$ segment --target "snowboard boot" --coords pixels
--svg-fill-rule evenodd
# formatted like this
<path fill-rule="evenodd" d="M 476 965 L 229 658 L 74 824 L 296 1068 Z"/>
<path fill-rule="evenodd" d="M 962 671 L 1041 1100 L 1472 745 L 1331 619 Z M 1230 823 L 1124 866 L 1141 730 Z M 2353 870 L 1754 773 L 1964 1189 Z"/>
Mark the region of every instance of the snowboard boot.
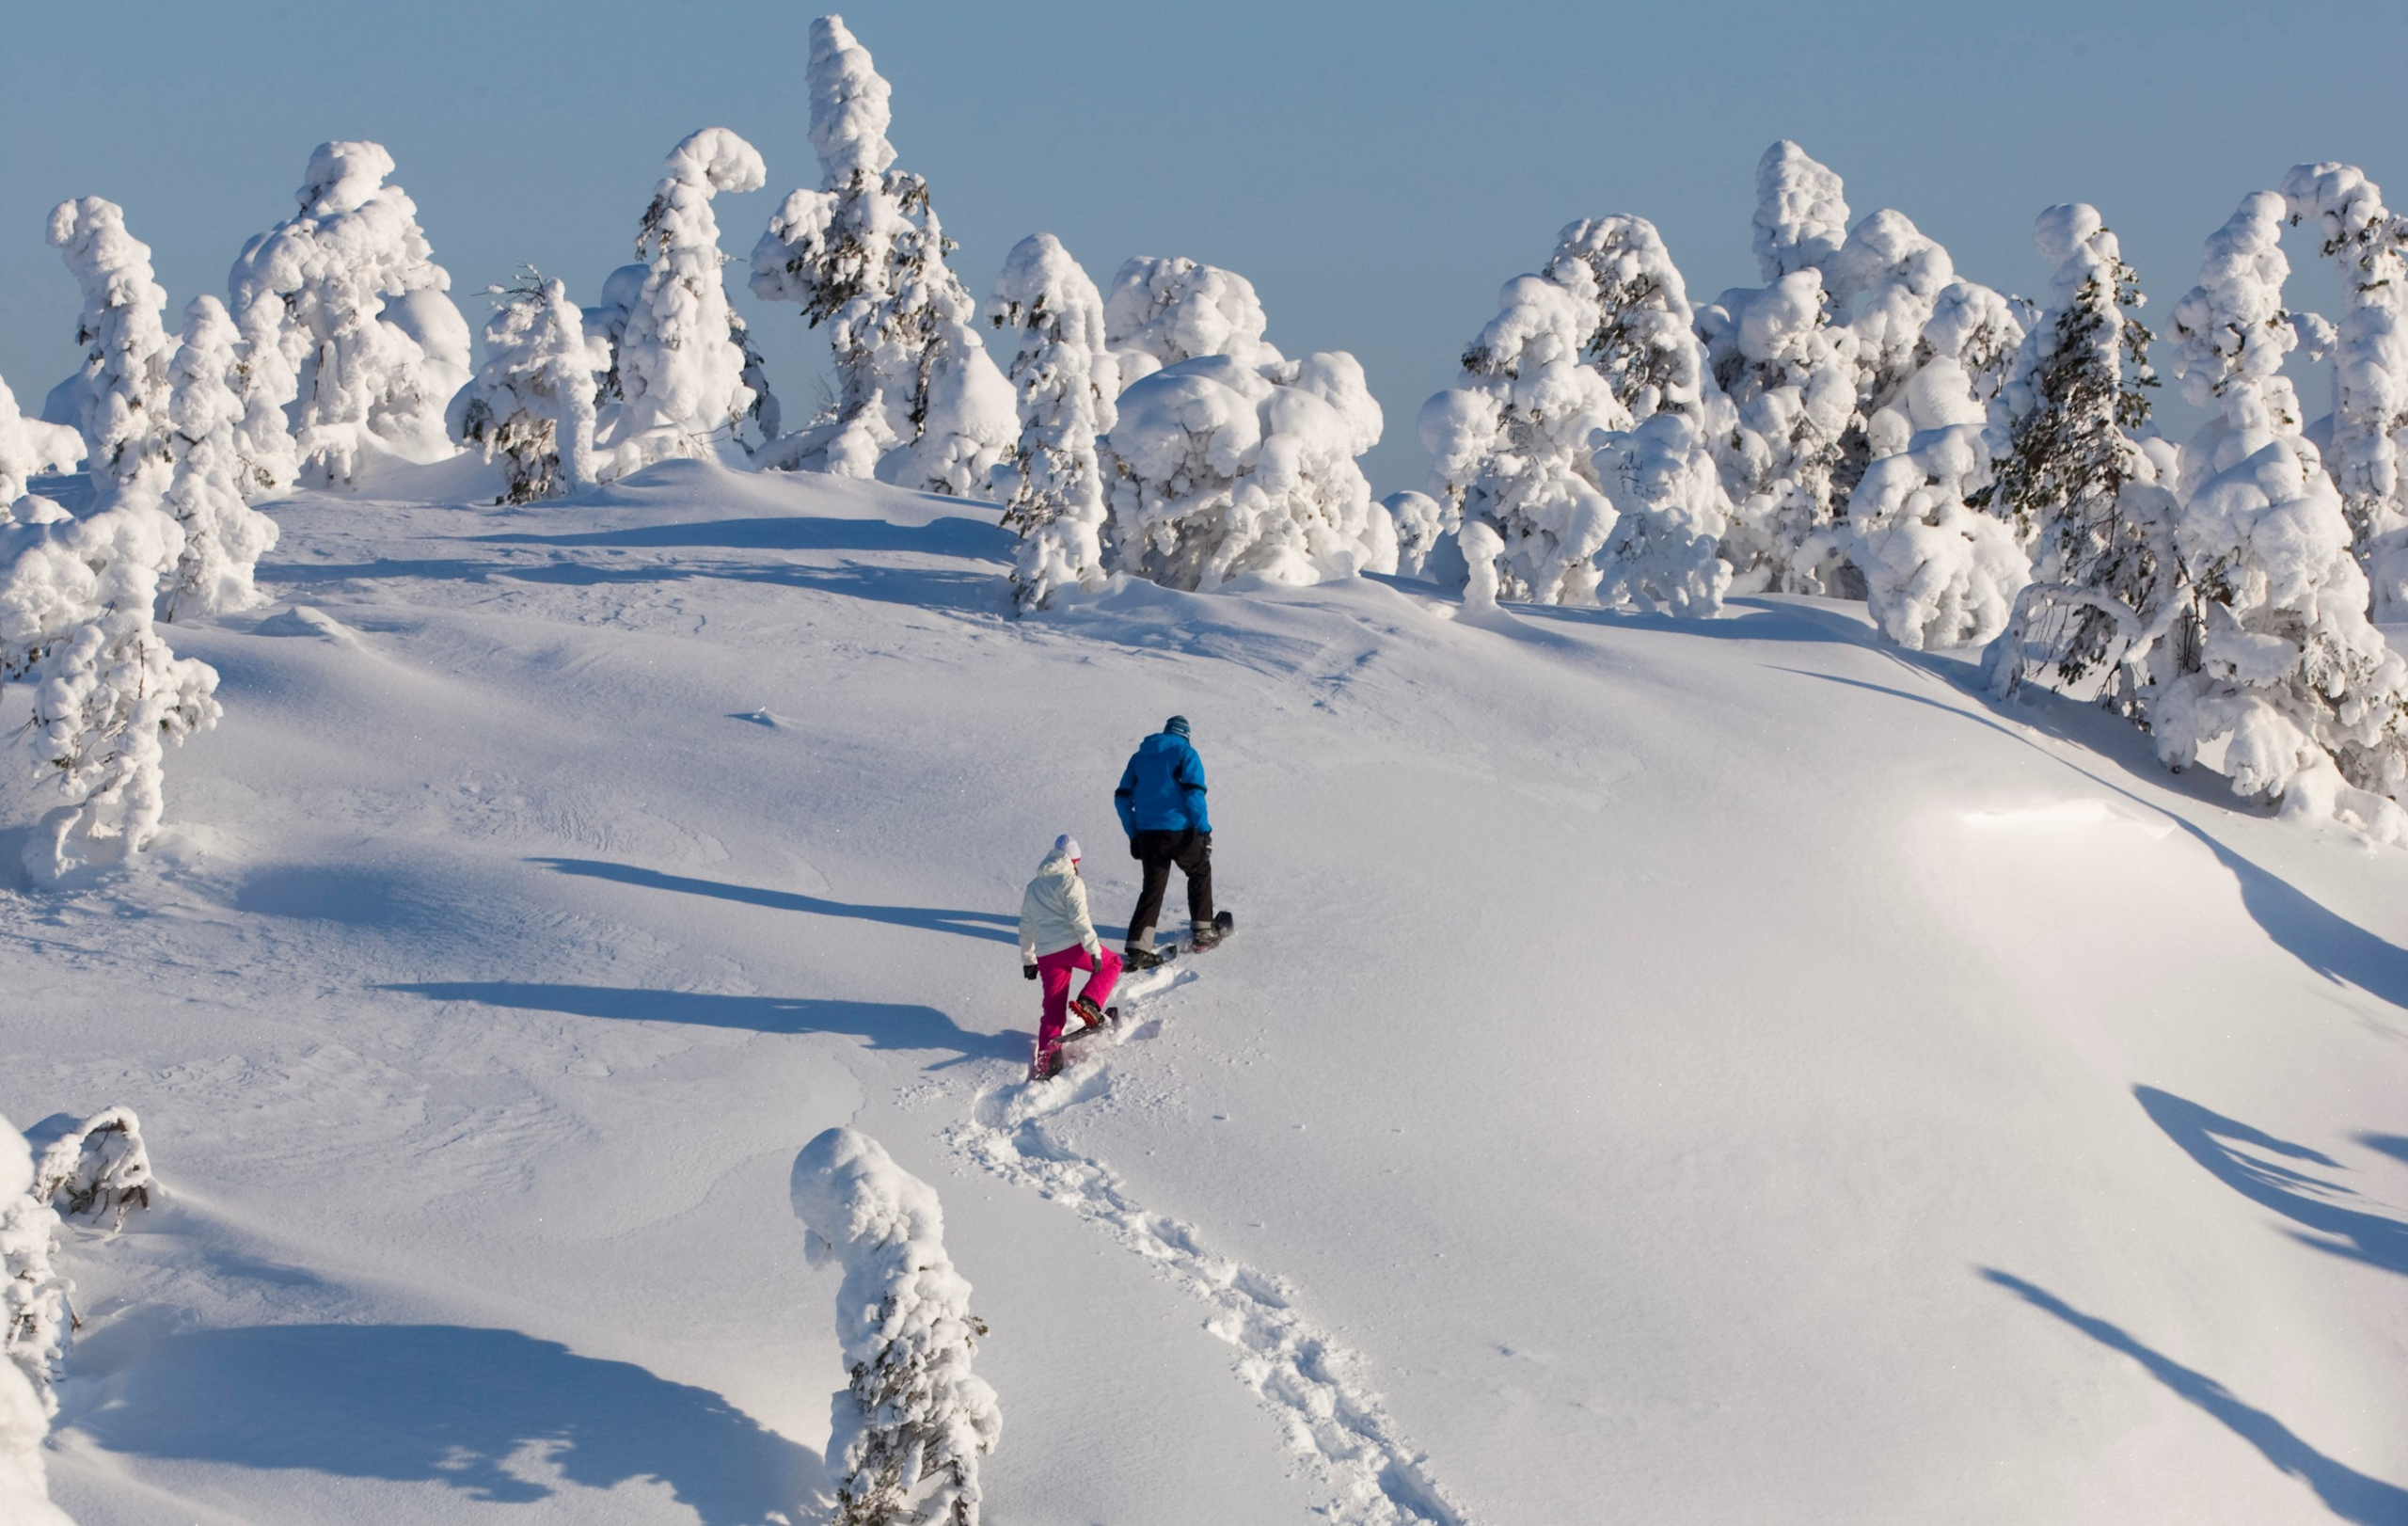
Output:
<path fill-rule="evenodd" d="M 1070 1010 L 1078 1016 L 1087 1029 L 1092 1030 L 1105 1026 L 1107 1022 L 1106 1014 L 1094 1001 L 1082 993 L 1070 1003 Z"/>
<path fill-rule="evenodd" d="M 1198 951 L 1208 950 L 1215 946 L 1226 935 L 1226 930 L 1215 921 L 1193 921 L 1191 925 L 1192 946 Z"/>

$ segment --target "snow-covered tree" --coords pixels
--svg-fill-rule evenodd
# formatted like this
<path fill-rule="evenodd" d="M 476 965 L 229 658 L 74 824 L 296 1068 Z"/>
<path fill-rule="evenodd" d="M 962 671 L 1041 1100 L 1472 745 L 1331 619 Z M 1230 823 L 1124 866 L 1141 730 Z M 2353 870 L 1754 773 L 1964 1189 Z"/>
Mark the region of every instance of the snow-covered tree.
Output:
<path fill-rule="evenodd" d="M 317 147 L 297 194 L 301 213 L 247 243 L 230 274 L 230 310 L 252 350 L 246 393 L 246 461 L 273 473 L 277 451 L 263 412 L 283 382 L 257 349 L 271 329 L 294 379 L 295 401 L 288 411 L 301 476 L 320 485 L 349 485 L 374 447 L 411 459 L 437 459 L 452 449 L 442 429 L 444 406 L 469 374 L 470 336 L 467 323 L 446 295 L 450 276 L 436 263 L 409 196 L 384 182 L 396 167 L 388 151 L 372 142 L 332 141 Z"/>
<path fill-rule="evenodd" d="M 1018 349 L 1007 373 L 1016 391 L 1021 429 L 1012 455 L 994 469 L 995 489 L 1006 504 L 1003 520 L 1022 537 L 1012 581 L 1022 609 L 1042 609 L 1058 587 L 1099 586 L 1103 577 L 1101 536 L 1107 510 L 1097 440 L 1117 422 L 1115 401 L 1120 389 L 1118 362 L 1106 349 L 1102 299 L 1093 282 L 1054 234 L 1036 234 L 1020 242 L 1010 252 L 986 311 L 994 327 L 1018 331 Z"/>
<path fill-rule="evenodd" d="M 153 278 L 149 246 L 129 235 L 119 206 L 95 196 L 60 203 L 51 212 L 47 234 L 78 283 L 84 300 L 76 342 L 87 346 L 87 359 L 69 388 L 76 402 L 75 416 L 98 485 L 129 482 L 144 472 L 164 472 L 169 462 L 168 360 L 175 342 L 163 326 L 166 294 Z"/>
<path fill-rule="evenodd" d="M 46 472 L 71 470 L 84 456 L 84 443 L 79 430 L 23 416 L 5 380 L 0 380 L 0 524 L 9 523 L 11 506 L 29 492 L 29 478 Z"/>
<path fill-rule="evenodd" d="M 285 310 L 281 300 L 260 301 L 235 315 L 239 336 L 235 379 L 244 412 L 235 429 L 240 481 L 246 500 L 256 500 L 291 485 L 299 478 L 299 459 L 289 411 L 298 395 L 299 376 L 285 348 L 283 328 Z"/>
<path fill-rule="evenodd" d="M 2150 412 L 2147 389 L 2157 384 L 2146 354 L 2151 334 L 2131 315 L 2144 303 L 2135 274 L 2094 207 L 2080 203 L 2051 206 L 2035 222 L 2035 244 L 2053 268 L 2048 306 L 2026 336 L 2004 387 L 1988 405 L 1995 479 L 1985 505 L 2035 550 L 2034 580 L 2019 598 L 2007 628 L 1986 657 L 1990 686 L 2001 696 L 2045 672 L 2062 684 L 2080 684 L 2102 673 L 2101 703 L 2137 718 L 2148 679 L 2135 659 L 2154 644 L 2181 596 L 2179 560 L 2171 546 L 2176 504 L 2138 433 Z"/>
<path fill-rule="evenodd" d="M 490 289 L 500 300 L 485 326 L 486 359 L 471 381 L 454 396 L 447 411 L 447 427 L 454 442 L 481 449 L 486 460 L 500 462 L 507 486 L 499 501 L 522 504 L 600 480 L 596 440 L 596 400 L 605 377 L 612 373 L 611 339 L 588 330 L 585 313 L 569 300 L 564 283 L 530 270 L 518 286 Z"/>
<path fill-rule="evenodd" d="M 1833 521 L 1846 494 L 1837 479 L 1845 439 L 1859 426 L 1857 342 L 1827 288 L 1827 271 L 1846 241 L 1848 214 L 1839 176 L 1784 139 L 1769 147 L 1758 165 L 1754 246 L 1766 287 L 1729 291 L 1695 315 L 1714 381 L 1737 410 L 1737 426 L 1720 457 L 1734 513 L 1719 549 L 1737 573 L 1735 587 L 1833 593 L 1824 580 L 1840 570 L 1799 558 L 1811 539 Z"/>
<path fill-rule="evenodd" d="M 1127 389 L 1117 402 L 1117 421 L 1102 443 L 1102 461 L 1111 480 L 1112 549 L 1121 568 L 1170 587 L 1208 591 L 1246 573 L 1293 584 L 1396 568 L 1393 524 L 1374 504 L 1355 458 L 1378 440 L 1383 417 L 1353 356 L 1339 351 L 1254 367 L 1228 356 L 1201 356 L 1157 370 Z"/>
<path fill-rule="evenodd" d="M 67 1285 L 50 1263 L 59 1220 L 45 1200 L 34 1195 L 34 1166 L 26 1141 L 5 1118 L 0 1118 L 0 1355 L 9 1359 L 0 1361 L 0 1518 L 15 1526 L 72 1526 L 68 1517 L 49 1502 L 43 1443 L 56 1405 L 49 1391 L 67 1328 Z"/>
<path fill-rule="evenodd" d="M 239 335 L 221 302 L 205 294 L 187 306 L 182 335 L 169 365 L 171 386 L 167 406 L 175 459 L 162 505 L 182 530 L 182 549 L 159 602 L 161 617 L 171 621 L 181 614 L 206 614 L 246 609 L 262 601 L 253 582 L 257 561 L 277 543 L 278 528 L 275 521 L 245 502 L 242 493 L 242 464 L 235 434 L 245 407 L 233 386 Z"/>
<path fill-rule="evenodd" d="M 2282 185 L 2290 223 L 2313 225 L 2321 238 L 2321 253 L 2335 261 L 2343 281 L 2346 306 L 2334 343 L 2336 394 L 2326 462 L 2341 496 L 2358 556 L 2372 583 L 2374 616 L 2384 621 L 2408 620 L 2408 491 L 2400 469 L 2401 435 L 2408 430 L 2408 220 L 2386 210 L 2379 187 L 2353 166 L 2322 163 L 2295 166 Z"/>
<path fill-rule="evenodd" d="M 35 1170 L 32 1190 L 34 1197 L 69 1216 L 88 1216 L 95 1222 L 108 1216 L 112 1232 L 121 1227 L 127 1214 L 135 1207 L 150 1208 L 151 1192 L 156 1184 L 138 1118 L 132 1108 L 116 1105 L 85 1120 L 47 1146 Z"/>
<path fill-rule="evenodd" d="M 797 1158 L 790 1182 L 793 1209 L 806 1227 L 806 1252 L 815 1263 L 832 1257 L 844 1273 L 837 1297 L 837 1333 L 850 1381 L 834 1398 L 827 1457 L 837 1483 L 839 1526 L 976 1526 L 980 1514 L 979 1459 L 1000 1439 L 1001 1414 L 993 1390 L 971 1370 L 976 1340 L 987 1328 L 969 1310 L 970 1284 L 958 1274 L 943 1244 L 943 1210 L 935 1190 L 898 1167 L 875 1139 L 840 1126 L 813 1138 Z"/>
<path fill-rule="evenodd" d="M 704 128 L 676 144 L 640 223 L 635 250 L 646 267 L 642 282 L 629 302 L 613 358 L 619 399 L 602 426 L 609 461 L 603 474 L 613 478 L 672 457 L 712 457 L 720 441 L 732 441 L 760 397 L 744 376 L 758 362 L 725 294 L 713 199 L 718 193 L 757 190 L 767 180 L 762 158 L 746 140 L 725 128 Z"/>
<path fill-rule="evenodd" d="M 1594 469 L 1619 516 L 1599 559 L 1604 575 L 1596 593 L 1600 602 L 1684 616 L 1718 613 L 1732 578 L 1731 568 L 1718 554 L 1719 539 L 1727 528 L 1729 501 L 1702 429 L 1687 413 L 1668 410 L 1656 413 L 1631 431 L 1609 434 L 1598 452 Z"/>
<path fill-rule="evenodd" d="M 992 468 L 1010 451 L 1018 433 L 1012 389 L 988 356 L 975 328 L 976 306 L 945 260 L 954 246 L 943 234 L 924 178 L 892 168 L 896 153 L 888 140 L 891 88 L 838 15 L 814 21 L 807 82 L 812 103 L 812 139 L 823 170 L 820 189 L 794 191 L 780 207 L 752 253 L 751 290 L 765 300 L 797 302 L 812 326 L 828 323 L 838 386 L 833 412 L 782 441 L 765 461 L 957 495 L 986 496 Z"/>
<path fill-rule="evenodd" d="M 2173 310 L 2173 368 L 2190 403 L 2218 411 L 2181 453 L 2178 485 L 2183 501 L 2174 537 L 2189 589 L 2188 606 L 2171 632 L 2171 659 L 2148 703 L 2147 717 L 2161 758 L 2180 768 L 2215 741 L 2225 743 L 2225 771 L 2239 794 L 2283 800 L 2287 813 L 2340 816 L 2388 840 L 2408 837 L 2408 816 L 2393 803 L 2408 772 L 2408 666 L 2367 619 L 2368 583 L 2353 556 L 2343 505 L 2316 448 L 2302 433 L 2297 401 L 2280 367 L 2298 337 L 2282 297 L 2289 267 L 2277 242 L 2288 208 L 2278 193 L 2256 192 L 2209 242 L 2200 281 Z"/>
<path fill-rule="evenodd" d="M 1635 431 L 1611 437 L 1592 467 L 1620 516 L 1601 553 L 1600 600 L 1684 615 L 1717 613 L 1732 575 L 1718 551 L 1731 510 L 1713 444 L 1735 439 L 1737 413 L 1708 372 L 1684 281 L 1656 229 L 1646 219 L 1624 215 L 1576 222 L 1565 229 L 1545 275 L 1594 310 L 1595 324 L 1581 350 L 1637 423 Z M 1665 413 L 1679 418 L 1680 424 L 1653 422 Z"/>
<path fill-rule="evenodd" d="M 1599 327 L 1595 304 L 1544 276 L 1521 276 L 1500 293 L 1500 311 L 1465 350 L 1458 385 L 1429 399 L 1419 414 L 1419 436 L 1434 460 L 1430 491 L 1464 527 L 1487 524 L 1500 546 L 1495 577 L 1498 596 L 1546 603 L 1583 603 L 1592 597 L 1601 576 L 1593 562 L 1614 527 L 1615 512 L 1594 472 L 1592 435 L 1630 427 L 1629 412 L 1581 353 Z M 1468 563 L 1475 544 L 1458 534 Z"/>
<path fill-rule="evenodd" d="M 1280 352 L 1262 339 L 1268 323 L 1253 284 L 1241 275 L 1183 257 L 1138 256 L 1126 261 L 1117 273 L 1103 307 L 1108 343 L 1119 363 L 1124 387 L 1159 369 L 1198 357 L 1225 356 L 1253 369 L 1281 361 Z"/>
<path fill-rule="evenodd" d="M 1425 577 L 1432 553 L 1441 539 L 1460 529 L 1460 524 L 1449 526 L 1443 505 L 1426 494 L 1409 489 L 1383 498 L 1380 505 L 1389 516 L 1398 547 L 1398 572 L 1405 577 Z"/>
<path fill-rule="evenodd" d="M 40 841 L 27 850 L 27 866 L 49 877 L 138 850 L 155 833 L 162 817 L 165 746 L 216 723 L 215 671 L 195 659 L 177 659 L 153 625 L 154 603 L 183 552 L 183 534 L 149 480 L 138 480 L 113 491 L 100 510 L 81 519 L 57 515 L 0 528 L 0 685 L 23 685 L 30 704 L 21 723 L 65 800 Z"/>
<path fill-rule="evenodd" d="M 71 1327 L 69 1303 L 72 1286 L 56 1269 L 54 1262 L 61 1221 L 48 1192 L 38 1189 L 36 1168 L 25 1138 L 0 1120 L 0 1354 L 31 1386 L 43 1424 L 57 1408 L 53 1391 Z"/>

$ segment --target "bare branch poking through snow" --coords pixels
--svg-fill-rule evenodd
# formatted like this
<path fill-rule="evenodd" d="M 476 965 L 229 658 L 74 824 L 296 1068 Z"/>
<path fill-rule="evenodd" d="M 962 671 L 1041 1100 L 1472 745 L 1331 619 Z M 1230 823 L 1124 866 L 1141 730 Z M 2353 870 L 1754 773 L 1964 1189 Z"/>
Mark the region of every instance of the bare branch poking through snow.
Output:
<path fill-rule="evenodd" d="M 897 1167 L 876 1139 L 840 1126 L 817 1136 L 797 1158 L 791 1181 L 792 1206 L 809 1232 L 808 1252 L 815 1262 L 832 1255 L 845 1273 L 837 1300 L 837 1330 L 851 1382 L 835 1396 L 828 1459 L 836 1482 L 840 1526 L 976 1526 L 981 1507 L 977 1458 L 993 1448 L 1000 1435 L 1001 1415 L 993 1390 L 971 1371 L 971 1358 L 984 1325 L 968 1311 L 970 1285 L 956 1272 L 943 1244 L 943 1214 L 935 1190 Z"/>

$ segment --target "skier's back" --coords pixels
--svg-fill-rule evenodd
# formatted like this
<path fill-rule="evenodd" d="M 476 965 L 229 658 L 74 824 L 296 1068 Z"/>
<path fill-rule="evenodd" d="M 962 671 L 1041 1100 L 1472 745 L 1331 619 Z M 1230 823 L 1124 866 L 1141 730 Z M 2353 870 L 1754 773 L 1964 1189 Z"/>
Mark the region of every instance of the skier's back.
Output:
<path fill-rule="evenodd" d="M 1197 949 L 1212 947 L 1222 934 L 1214 922 L 1211 858 L 1212 834 L 1203 765 L 1190 739 L 1190 724 L 1184 716 L 1172 716 L 1160 733 L 1148 737 L 1129 761 L 1115 798 L 1117 811 L 1130 840 L 1132 856 L 1144 864 L 1141 895 L 1130 923 L 1124 958 L 1132 968 L 1145 968 L 1161 962 L 1152 950 L 1154 928 L 1167 886 L 1168 870 L 1175 863 L 1186 877 L 1193 943 Z"/>

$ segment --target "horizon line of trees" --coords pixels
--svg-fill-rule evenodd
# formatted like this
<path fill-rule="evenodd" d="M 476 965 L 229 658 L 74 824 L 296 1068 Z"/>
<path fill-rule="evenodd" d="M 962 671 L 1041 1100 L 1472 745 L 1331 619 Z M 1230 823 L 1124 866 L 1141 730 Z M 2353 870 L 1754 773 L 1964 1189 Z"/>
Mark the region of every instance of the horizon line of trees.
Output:
<path fill-rule="evenodd" d="M 2370 621 L 2408 618 L 2408 509 L 2398 463 L 2408 415 L 2408 226 L 2354 167 L 2307 164 L 2242 202 L 2170 315 L 2171 372 L 2210 421 L 2180 444 L 2155 431 L 2146 296 L 2099 213 L 2080 203 L 2044 209 L 2034 231 L 2051 283 L 2036 304 L 1959 277 L 1946 250 L 1892 208 L 1853 218 L 1840 175 L 1784 140 L 1760 162 L 1752 244 L 1764 283 L 1696 305 L 1655 226 L 1630 214 L 1575 221 L 1540 271 L 1514 278 L 1418 425 L 1434 463 L 1428 488 L 1374 502 L 1358 463 L 1385 422 L 1351 354 L 1284 358 L 1244 278 L 1186 258 L 1132 258 L 1102 290 L 1051 233 L 1022 240 L 982 305 L 959 279 L 926 180 L 895 166 L 890 86 L 839 16 L 814 21 L 806 82 L 820 183 L 786 196 L 750 252 L 749 288 L 829 332 L 836 389 L 810 417 L 788 421 L 726 291 L 713 198 L 767 184 L 763 157 L 733 131 L 705 127 L 677 143 L 637 224 L 634 262 L 611 273 L 592 307 L 534 271 L 495 295 L 481 364 L 389 154 L 374 143 L 328 142 L 312 154 L 296 214 L 246 245 L 225 300 L 198 297 L 172 337 L 148 256 L 113 204 L 89 197 L 55 212 L 50 234 L 83 287 L 86 364 L 26 420 L 0 385 L 0 682 L 24 681 L 68 802 L 43 839 L 57 869 L 135 849 L 157 828 L 163 745 L 215 722 L 214 673 L 168 650 L 158 624 L 256 603 L 253 570 L 277 531 L 250 503 L 298 485 L 345 489 L 379 454 L 423 461 L 473 448 L 501 469 L 504 501 L 531 502 L 685 456 L 756 469 L 812 470 L 993 501 L 1021 542 L 1011 580 L 1022 612 L 1123 573 L 1187 590 L 1403 571 L 1497 598 L 1703 616 L 1751 591 L 1862 598 L 1883 637 L 1909 649 L 1980 647 L 1994 693 L 2039 682 L 2093 698 L 2145 728 L 2173 768 L 2217 749 L 2237 792 L 2408 842 L 2408 669 Z M 2285 307 L 2283 230 L 2302 227 L 2346 278 L 2339 323 Z M 2297 349 L 2336 362 L 2334 407 L 2311 421 L 2281 365 Z M 83 463 L 96 486 L 83 517 L 25 493 L 29 477 Z M 999 368 L 980 329 L 1012 345 Z"/>

